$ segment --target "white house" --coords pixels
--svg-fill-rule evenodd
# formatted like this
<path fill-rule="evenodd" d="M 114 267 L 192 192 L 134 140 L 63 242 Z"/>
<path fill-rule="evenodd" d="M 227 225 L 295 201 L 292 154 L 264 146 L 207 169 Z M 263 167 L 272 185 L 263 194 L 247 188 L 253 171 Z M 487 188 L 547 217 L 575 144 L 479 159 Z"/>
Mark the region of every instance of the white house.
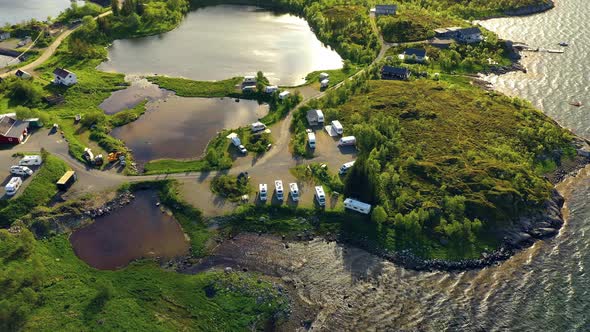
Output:
<path fill-rule="evenodd" d="M 10 38 L 10 32 L 4 30 L 0 30 L 0 41 L 3 41 Z"/>
<path fill-rule="evenodd" d="M 56 84 L 61 84 L 66 86 L 70 86 L 75 84 L 77 83 L 77 79 L 76 74 L 65 69 L 60 68 L 56 68 L 53 73 L 54 74 L 54 78 L 53 83 Z"/>

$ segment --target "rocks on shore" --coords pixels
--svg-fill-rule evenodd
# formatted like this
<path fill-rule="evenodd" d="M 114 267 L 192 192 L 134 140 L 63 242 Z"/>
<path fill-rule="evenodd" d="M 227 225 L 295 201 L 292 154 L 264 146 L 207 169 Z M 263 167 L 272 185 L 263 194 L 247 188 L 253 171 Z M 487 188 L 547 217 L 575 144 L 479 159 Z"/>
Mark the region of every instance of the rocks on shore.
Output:
<path fill-rule="evenodd" d="M 118 195 L 114 200 L 110 201 L 99 207 L 94 209 L 84 211 L 84 214 L 91 218 L 99 217 L 110 213 L 116 209 L 124 206 L 129 204 L 135 197 L 131 192 L 125 192 Z"/>

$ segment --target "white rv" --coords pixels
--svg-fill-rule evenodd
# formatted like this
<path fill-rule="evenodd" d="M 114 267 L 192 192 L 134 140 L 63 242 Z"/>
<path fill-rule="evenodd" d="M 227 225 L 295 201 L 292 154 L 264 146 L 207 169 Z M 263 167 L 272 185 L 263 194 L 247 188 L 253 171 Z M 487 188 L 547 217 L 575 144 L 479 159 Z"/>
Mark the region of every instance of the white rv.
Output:
<path fill-rule="evenodd" d="M 33 174 L 33 171 L 29 168 L 25 166 L 20 166 L 16 165 L 10 167 L 10 173 L 14 175 L 27 176 L 29 176 Z"/>
<path fill-rule="evenodd" d="M 325 89 L 326 88 L 329 86 L 329 80 L 327 79 L 325 79 L 320 82 L 320 87 Z"/>
<path fill-rule="evenodd" d="M 291 94 L 290 93 L 289 91 L 284 91 L 279 94 L 279 99 L 283 100 L 287 98 L 289 98 L 287 97 Z"/>
<path fill-rule="evenodd" d="M 331 122 L 331 124 L 333 129 L 337 134 L 342 135 L 343 133 L 343 126 L 341 124 L 338 120 L 335 120 Z"/>
<path fill-rule="evenodd" d="M 355 161 L 351 161 L 351 162 L 344 163 L 339 170 L 339 174 L 342 175 L 344 174 L 354 165 Z"/>
<path fill-rule="evenodd" d="M 259 184 L 259 199 L 262 201 L 266 201 L 267 199 L 267 192 L 268 194 L 267 188 L 267 184 Z"/>
<path fill-rule="evenodd" d="M 256 122 L 251 124 L 251 128 L 252 132 L 258 132 L 266 129 L 266 125 L 260 122 Z"/>
<path fill-rule="evenodd" d="M 308 132 L 307 134 L 308 138 L 308 142 L 309 146 L 311 149 L 315 149 L 316 145 L 316 137 L 314 133 L 312 132 Z"/>
<path fill-rule="evenodd" d="M 257 79 L 256 81 L 256 76 L 244 76 L 243 83 L 256 83 Z"/>
<path fill-rule="evenodd" d="M 344 201 L 344 207 L 365 214 L 369 214 L 371 209 L 371 205 L 351 198 L 346 198 Z"/>
<path fill-rule="evenodd" d="M 242 153 L 245 154 L 247 153 L 247 150 L 244 145 L 242 145 L 240 138 L 235 133 L 231 133 L 233 134 L 230 134 L 232 144 Z"/>
<path fill-rule="evenodd" d="M 281 201 L 284 199 L 283 185 L 281 180 L 276 180 L 275 183 L 275 188 L 277 199 Z"/>
<path fill-rule="evenodd" d="M 338 143 L 338 146 L 354 146 L 356 143 L 356 138 L 353 136 L 345 136 L 340 139 Z"/>
<path fill-rule="evenodd" d="M 289 185 L 291 197 L 294 202 L 297 202 L 299 199 L 299 192 L 298 187 L 296 183 L 290 183 Z"/>
<path fill-rule="evenodd" d="M 40 165 L 42 164 L 42 160 L 41 156 L 37 155 L 27 155 L 29 156 L 25 156 L 19 161 L 19 165 L 22 166 Z"/>
<path fill-rule="evenodd" d="M 329 78 L 329 74 L 324 72 L 320 73 L 319 77 L 320 81 L 324 80 Z"/>
<path fill-rule="evenodd" d="M 324 115 L 322 111 L 322 110 L 317 109 L 319 110 L 316 110 L 317 122 L 321 124 L 325 123 L 324 122 Z"/>
<path fill-rule="evenodd" d="M 278 86 L 274 85 L 272 86 L 266 86 L 265 88 L 265 92 L 270 94 L 274 93 L 274 92 L 279 90 Z"/>
<path fill-rule="evenodd" d="M 5 187 L 5 191 L 6 195 L 11 196 L 15 195 L 19 188 L 21 187 L 22 183 L 22 179 L 19 177 L 12 177 L 11 179 Z"/>
<path fill-rule="evenodd" d="M 326 202 L 326 198 L 323 187 L 321 186 L 316 186 L 315 189 L 315 198 L 319 206 L 325 206 Z"/>

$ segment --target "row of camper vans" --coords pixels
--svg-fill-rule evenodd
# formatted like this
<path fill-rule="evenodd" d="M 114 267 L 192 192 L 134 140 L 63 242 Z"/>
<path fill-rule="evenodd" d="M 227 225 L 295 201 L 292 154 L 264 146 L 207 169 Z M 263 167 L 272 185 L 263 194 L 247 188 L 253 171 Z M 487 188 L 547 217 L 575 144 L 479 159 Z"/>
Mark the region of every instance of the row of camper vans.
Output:
<path fill-rule="evenodd" d="M 317 202 L 319 206 L 325 206 L 326 198 L 324 191 L 322 186 L 316 186 L 314 195 Z M 297 183 L 289 183 L 289 192 L 291 199 L 295 202 L 299 201 L 300 195 L 299 189 Z M 275 191 L 277 200 L 282 201 L 284 198 L 284 192 L 282 180 L 275 180 Z M 259 199 L 264 202 L 268 200 L 268 185 L 262 182 L 259 186 Z"/>
<path fill-rule="evenodd" d="M 37 166 L 42 164 L 42 160 L 41 156 L 37 155 L 29 155 L 23 157 L 18 163 L 18 165 L 14 165 L 10 167 L 10 174 L 14 175 L 5 186 L 5 191 L 6 195 L 11 196 L 15 195 L 23 183 L 23 177 L 31 176 L 34 172 L 28 166 Z"/>

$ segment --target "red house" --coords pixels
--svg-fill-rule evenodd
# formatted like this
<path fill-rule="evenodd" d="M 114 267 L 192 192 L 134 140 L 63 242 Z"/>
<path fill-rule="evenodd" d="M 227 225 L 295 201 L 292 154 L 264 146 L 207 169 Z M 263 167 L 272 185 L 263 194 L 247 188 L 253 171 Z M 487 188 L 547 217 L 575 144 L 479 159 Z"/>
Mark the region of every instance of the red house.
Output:
<path fill-rule="evenodd" d="M 0 115 L 0 144 L 20 144 L 25 138 L 28 134 L 28 129 L 29 123 L 26 121 L 22 121 L 18 120 L 11 115 L 6 114 L 4 115 Z"/>

